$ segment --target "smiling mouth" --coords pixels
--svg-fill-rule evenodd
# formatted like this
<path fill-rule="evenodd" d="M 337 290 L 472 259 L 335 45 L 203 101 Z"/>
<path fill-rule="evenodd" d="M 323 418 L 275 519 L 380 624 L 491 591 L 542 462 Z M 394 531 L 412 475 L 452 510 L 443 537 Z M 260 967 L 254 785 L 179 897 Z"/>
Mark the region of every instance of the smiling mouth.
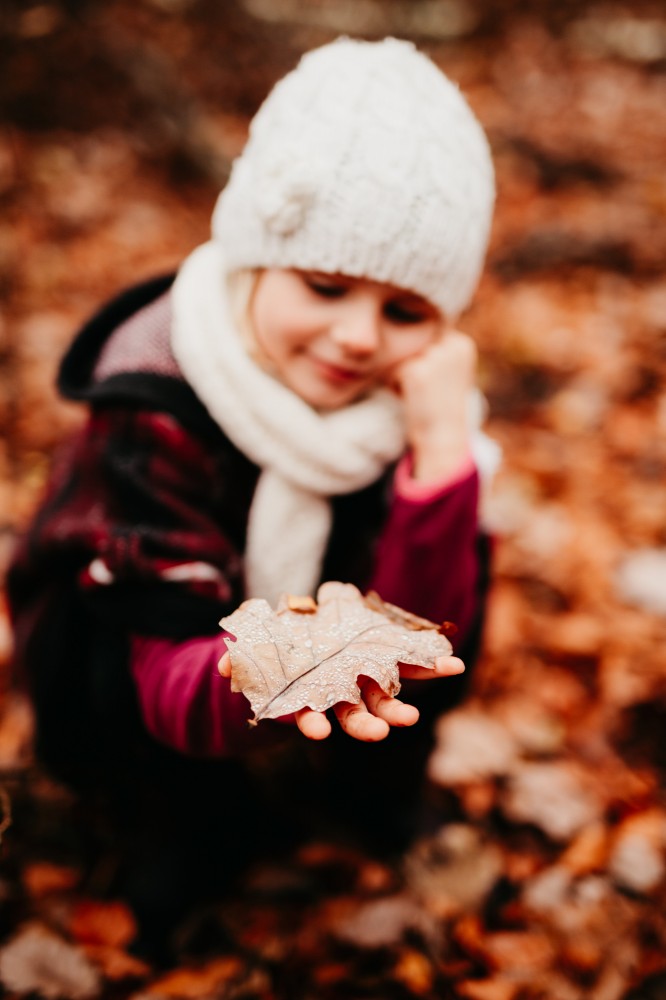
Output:
<path fill-rule="evenodd" d="M 366 371 L 347 368 L 333 364 L 317 357 L 312 356 L 312 361 L 319 372 L 329 381 L 344 384 L 362 381 L 368 379 L 368 374 Z"/>

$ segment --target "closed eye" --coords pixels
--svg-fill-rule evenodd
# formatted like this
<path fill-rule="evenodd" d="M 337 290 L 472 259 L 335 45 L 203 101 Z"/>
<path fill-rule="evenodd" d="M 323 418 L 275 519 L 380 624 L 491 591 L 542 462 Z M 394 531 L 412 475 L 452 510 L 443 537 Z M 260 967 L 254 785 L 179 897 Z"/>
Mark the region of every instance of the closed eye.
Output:
<path fill-rule="evenodd" d="M 386 318 L 392 322 L 402 325 L 415 325 L 424 322 L 432 317 L 430 311 L 419 306 L 413 307 L 403 304 L 397 301 L 389 301 L 384 304 L 383 311 Z"/>
<path fill-rule="evenodd" d="M 348 286 L 346 284 L 326 275 L 307 273 L 303 273 L 303 279 L 308 288 L 317 295 L 325 298 L 334 299 L 340 298 L 344 296 L 348 290 Z"/>

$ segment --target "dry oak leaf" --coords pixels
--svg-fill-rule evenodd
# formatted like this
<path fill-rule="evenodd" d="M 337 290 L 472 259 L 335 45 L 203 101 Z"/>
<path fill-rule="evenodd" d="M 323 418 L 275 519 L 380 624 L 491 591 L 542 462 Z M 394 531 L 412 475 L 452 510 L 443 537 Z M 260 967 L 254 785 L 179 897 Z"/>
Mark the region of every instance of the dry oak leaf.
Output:
<path fill-rule="evenodd" d="M 314 609 L 297 610 L 298 602 L 284 596 L 274 611 L 264 599 L 249 599 L 231 615 L 222 619 L 220 625 L 236 639 L 229 644 L 232 690 L 243 693 L 248 699 L 255 714 L 253 722 L 287 715 L 307 706 L 322 713 L 339 702 L 358 703 L 362 696 L 356 679 L 361 675 L 374 679 L 387 695 L 394 696 L 400 691 L 399 663 L 433 668 L 436 657 L 451 655 L 452 647 L 437 625 L 384 603 L 375 594 L 367 602 L 354 585 L 331 581 L 320 586 Z"/>

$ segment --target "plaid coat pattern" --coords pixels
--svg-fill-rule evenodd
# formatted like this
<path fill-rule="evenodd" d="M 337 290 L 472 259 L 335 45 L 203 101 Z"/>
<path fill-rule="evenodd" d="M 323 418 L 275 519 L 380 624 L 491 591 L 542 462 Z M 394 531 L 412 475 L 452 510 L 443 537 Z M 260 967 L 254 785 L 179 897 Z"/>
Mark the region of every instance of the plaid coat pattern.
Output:
<path fill-rule="evenodd" d="M 74 741 L 82 720 L 106 714 L 108 704 L 118 702 L 120 719 L 132 707 L 133 697 L 127 668 L 129 636 L 136 634 L 183 640 L 194 636 L 219 634 L 218 620 L 244 600 L 243 559 L 248 511 L 260 470 L 229 441 L 182 378 L 149 371 L 128 371 L 96 382 L 93 372 L 99 353 L 118 325 L 170 287 L 169 276 L 134 288 L 109 304 L 82 329 L 63 362 L 58 383 L 64 396 L 88 403 L 88 420 L 56 457 L 44 500 L 16 553 L 8 575 L 8 594 L 16 641 L 15 665 L 19 683 L 30 688 L 38 715 L 38 733 L 45 756 L 67 754 L 68 737 Z M 387 509 L 387 477 L 361 492 L 333 499 L 333 527 L 322 578 L 351 580 L 362 587 L 371 574 L 374 546 Z M 96 702 L 104 701 L 104 713 L 93 710 Z"/>

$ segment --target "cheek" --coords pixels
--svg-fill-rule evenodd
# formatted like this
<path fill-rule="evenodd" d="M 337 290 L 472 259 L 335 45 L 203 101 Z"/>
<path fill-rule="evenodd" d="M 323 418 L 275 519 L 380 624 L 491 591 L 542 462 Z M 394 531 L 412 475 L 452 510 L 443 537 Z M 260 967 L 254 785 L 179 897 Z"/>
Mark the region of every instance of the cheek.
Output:
<path fill-rule="evenodd" d="M 256 347 L 262 355 L 269 359 L 274 360 L 283 353 L 283 342 L 285 338 L 284 324 L 282 320 L 282 308 L 276 308 L 268 296 L 257 296 L 250 310 L 250 321 Z"/>
<path fill-rule="evenodd" d="M 312 323 L 298 290 L 288 286 L 279 289 L 280 295 L 261 294 L 261 288 L 251 304 L 250 315 L 256 341 L 263 352 L 274 359 L 281 358 L 299 351 L 311 335 Z"/>
<path fill-rule="evenodd" d="M 389 351 L 389 365 L 392 366 L 406 361 L 424 352 L 437 340 L 439 330 L 427 329 L 403 334 L 395 340 Z"/>

